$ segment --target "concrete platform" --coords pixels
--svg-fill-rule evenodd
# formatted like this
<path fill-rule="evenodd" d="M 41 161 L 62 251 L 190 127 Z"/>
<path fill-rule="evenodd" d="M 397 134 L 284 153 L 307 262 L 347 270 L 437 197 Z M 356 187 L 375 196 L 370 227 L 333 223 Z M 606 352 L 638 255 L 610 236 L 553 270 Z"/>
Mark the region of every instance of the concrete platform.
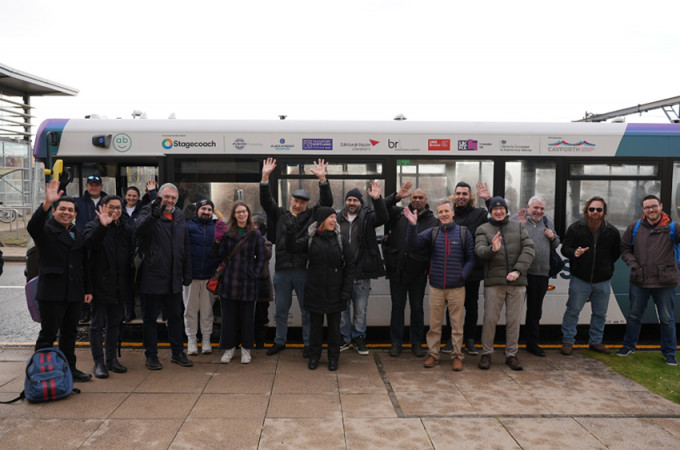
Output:
<path fill-rule="evenodd" d="M 220 352 L 192 357 L 195 367 L 186 369 L 170 363 L 170 350 L 159 351 L 164 370 L 153 372 L 145 369 L 143 350 L 124 349 L 121 362 L 129 367 L 128 373 L 76 384 L 83 392 L 54 403 L 0 405 L 0 447 L 5 448 L 209 448 L 364 448 L 368 449 L 536 448 L 680 448 L 680 406 L 609 370 L 608 366 L 578 354 L 566 358 L 552 349 L 544 359 L 520 352 L 525 371 L 513 372 L 505 364 L 501 351 L 494 354 L 491 370 L 481 371 L 476 366 L 479 357 L 466 357 L 463 372 L 453 372 L 446 356 L 435 369 L 423 369 L 423 360 L 406 351 L 398 358 L 389 357 L 386 350 L 371 350 L 369 357 L 343 351 L 338 372 L 328 372 L 324 355 L 317 371 L 308 370 L 300 349 L 290 348 L 275 356 L 266 356 L 263 350 L 255 350 L 252 364 L 241 365 L 238 351 L 231 364 L 219 364 Z M 0 348 L 0 399 L 10 399 L 23 389 L 25 361 L 31 356 L 31 348 Z M 88 348 L 78 348 L 79 368 L 90 372 L 93 363 Z"/>

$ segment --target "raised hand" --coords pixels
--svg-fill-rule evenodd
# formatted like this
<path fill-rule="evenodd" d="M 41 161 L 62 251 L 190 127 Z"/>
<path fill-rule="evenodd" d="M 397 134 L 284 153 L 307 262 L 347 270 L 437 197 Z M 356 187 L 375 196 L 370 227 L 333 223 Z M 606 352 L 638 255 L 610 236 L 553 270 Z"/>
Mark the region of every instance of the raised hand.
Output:
<path fill-rule="evenodd" d="M 486 182 L 479 181 L 476 185 L 477 189 L 477 196 L 483 200 L 487 200 L 491 198 L 491 194 L 489 190 L 488 185 Z"/>
<path fill-rule="evenodd" d="M 410 181 L 406 181 L 402 183 L 402 184 L 399 191 L 397 192 L 396 197 L 399 200 L 410 197 L 412 193 L 411 190 L 412 186 L 412 182 Z"/>
<path fill-rule="evenodd" d="M 415 226 L 417 223 L 417 213 L 413 212 L 410 208 L 406 207 L 403 211 L 404 211 L 404 216 L 406 217 L 410 224 Z"/>
<path fill-rule="evenodd" d="M 60 182 L 56 179 L 52 179 L 48 184 L 47 182 L 46 189 L 45 200 L 43 203 L 43 210 L 47 211 L 51 205 L 53 203 L 60 198 L 63 194 L 63 190 L 59 189 Z"/>
<path fill-rule="evenodd" d="M 325 160 L 320 158 L 318 161 L 314 162 L 314 168 L 309 170 L 318 178 L 320 182 L 324 183 L 326 180 L 326 171 L 328 164 Z"/>
<path fill-rule="evenodd" d="M 148 193 L 152 190 L 156 190 L 158 187 L 158 186 L 155 180 L 151 179 L 153 180 L 148 180 L 146 183 L 146 193 Z"/>
<path fill-rule="evenodd" d="M 519 210 L 518 215 L 518 221 L 524 224 L 527 222 L 526 212 L 527 212 L 526 208 L 523 208 Z"/>
<path fill-rule="evenodd" d="M 502 237 L 498 231 L 497 233 L 492 240 L 492 250 L 493 252 L 497 252 L 500 250 L 502 241 Z"/>
<path fill-rule="evenodd" d="M 381 195 L 381 188 L 379 183 L 374 181 L 370 181 L 371 186 L 368 191 L 369 196 L 375 200 L 377 200 Z"/>
<path fill-rule="evenodd" d="M 157 197 L 151 204 L 151 216 L 156 219 L 159 219 L 161 215 L 162 211 L 161 206 L 162 199 L 161 197 Z"/>
<path fill-rule="evenodd" d="M 103 206 L 99 206 L 99 207 L 95 209 L 95 213 L 99 219 L 100 223 L 105 227 L 106 227 L 113 221 L 113 217 L 109 216 L 108 212 L 102 210 Z"/>
<path fill-rule="evenodd" d="M 262 177 L 261 181 L 265 182 L 269 181 L 269 178 L 272 172 L 275 170 L 276 166 L 276 159 L 270 157 L 263 161 L 262 176 Z"/>

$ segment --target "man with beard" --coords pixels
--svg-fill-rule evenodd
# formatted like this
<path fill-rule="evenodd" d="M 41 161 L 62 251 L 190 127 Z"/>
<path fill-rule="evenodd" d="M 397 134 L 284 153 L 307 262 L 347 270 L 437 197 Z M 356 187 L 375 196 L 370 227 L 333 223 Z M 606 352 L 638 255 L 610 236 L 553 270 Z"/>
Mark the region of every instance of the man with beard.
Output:
<path fill-rule="evenodd" d="M 187 227 L 191 255 L 192 283 L 184 288 L 183 297 L 185 309 L 184 314 L 184 324 L 188 342 L 187 351 L 188 355 L 198 355 L 197 333 L 199 324 L 202 338 L 202 344 L 201 349 L 203 354 L 212 354 L 211 339 L 214 319 L 213 312 L 214 295 L 206 289 L 206 285 L 216 270 L 221 261 L 218 257 L 211 254 L 216 227 L 224 226 L 224 222 L 213 219 L 214 203 L 207 199 L 202 199 L 195 204 L 196 216 L 187 221 Z"/>
<path fill-rule="evenodd" d="M 370 279 L 383 276 L 385 272 L 377 242 L 375 228 L 389 222 L 389 215 L 384 200 L 381 196 L 381 188 L 378 183 L 372 181 L 368 194 L 372 198 L 374 209 L 364 205 L 363 194 L 356 188 L 349 190 L 345 197 L 345 207 L 341 212 L 338 221 L 343 237 L 347 239 L 355 262 L 354 283 L 351 297 L 347 309 L 342 312 L 341 325 L 341 332 L 344 342 L 340 350 L 347 350 L 351 343 L 359 355 L 367 355 L 369 352 L 365 344 L 366 330 L 366 317 L 370 287 Z"/>
<path fill-rule="evenodd" d="M 617 351 L 617 355 L 625 357 L 634 352 L 638 341 L 642 317 L 651 296 L 656 306 L 661 328 L 661 349 L 667 365 L 677 366 L 676 354 L 677 342 L 674 309 L 675 286 L 680 285 L 680 278 L 675 261 L 675 246 L 680 238 L 678 227 L 664 211 L 659 198 L 653 195 L 647 195 L 642 202 L 644 214 L 641 219 L 629 225 L 622 238 L 622 258 L 631 269 L 629 293 L 630 301 L 630 309 L 626 319 L 626 331 L 622 348 Z"/>
<path fill-rule="evenodd" d="M 418 233 L 438 225 L 438 220 L 429 208 L 425 191 L 417 188 L 411 192 L 412 183 L 408 181 L 403 183 L 399 191 L 387 197 L 385 201 L 390 217 L 390 235 L 383 244 L 383 250 L 387 273 L 389 278 L 392 307 L 391 311 L 390 330 L 391 347 L 389 351 L 389 356 L 396 357 L 401 353 L 404 334 L 404 313 L 407 297 L 410 305 L 410 324 L 409 331 L 412 353 L 422 358 L 426 353 L 422 346 L 425 341 L 423 303 L 430 261 L 430 248 L 413 249 L 407 245 L 406 239 L 408 220 L 405 215 L 407 209 L 417 214 L 416 229 Z M 397 201 L 410 197 L 410 204 L 405 208 L 396 206 Z"/>
<path fill-rule="evenodd" d="M 587 201 L 583 210 L 583 218 L 570 225 L 566 232 L 561 251 L 563 255 L 569 259 L 571 276 L 568 299 L 562 323 L 562 346 L 560 351 L 564 355 L 572 355 L 579 315 L 586 302 L 590 301 L 592 310 L 589 334 L 589 349 L 601 353 L 608 354 L 609 350 L 602 343 L 611 287 L 610 281 L 614 271 L 614 263 L 619 257 L 621 240 L 618 230 L 611 224 L 606 221 L 607 205 L 603 198 L 596 196 Z"/>
<path fill-rule="evenodd" d="M 465 310 L 464 333 L 465 350 L 471 355 L 475 355 L 479 353 L 475 345 L 478 319 L 478 303 L 480 283 L 483 277 L 483 261 L 478 260 L 474 269 L 465 282 Z M 454 202 L 454 221 L 459 225 L 467 227 L 474 238 L 477 228 L 488 221 L 488 211 L 481 207 L 475 207 L 475 197 L 468 183 L 462 181 L 457 183 L 453 196 L 448 198 Z M 483 182 L 477 182 L 477 197 L 488 202 L 491 197 L 487 184 Z M 442 351 L 450 353 L 452 348 L 450 340 Z"/>
<path fill-rule="evenodd" d="M 496 196 L 492 198 L 489 205 L 491 212 L 489 222 L 479 227 L 476 232 L 475 255 L 484 261 L 484 311 L 482 337 L 482 353 L 478 367 L 487 371 L 490 367 L 496 328 L 503 306 L 506 312 L 506 346 L 505 350 L 506 364 L 513 370 L 523 370 L 517 357 L 521 312 L 527 285 L 527 272 L 535 256 L 534 244 L 522 222 L 509 221 L 508 207 L 504 198 Z"/>

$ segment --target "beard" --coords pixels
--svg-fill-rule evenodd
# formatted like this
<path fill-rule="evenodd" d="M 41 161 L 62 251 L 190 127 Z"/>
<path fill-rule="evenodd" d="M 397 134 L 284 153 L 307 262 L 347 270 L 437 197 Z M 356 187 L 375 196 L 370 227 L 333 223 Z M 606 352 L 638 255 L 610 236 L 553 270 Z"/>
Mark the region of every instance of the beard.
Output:
<path fill-rule="evenodd" d="M 585 217 L 589 227 L 589 228 L 594 229 L 600 228 L 602 226 L 604 219 L 604 217 L 603 217 L 596 219 L 592 218 L 589 216 Z"/>

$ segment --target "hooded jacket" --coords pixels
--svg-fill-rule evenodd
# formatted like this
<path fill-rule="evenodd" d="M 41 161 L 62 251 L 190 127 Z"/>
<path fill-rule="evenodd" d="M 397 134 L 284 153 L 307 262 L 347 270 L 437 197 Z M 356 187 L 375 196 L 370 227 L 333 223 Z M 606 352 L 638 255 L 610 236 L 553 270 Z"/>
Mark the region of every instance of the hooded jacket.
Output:
<path fill-rule="evenodd" d="M 637 231 L 634 246 L 632 242 L 632 235 L 636 222 L 629 225 L 623 235 L 621 242 L 622 259 L 631 268 L 630 277 L 630 283 L 645 288 L 652 288 L 676 286 L 680 284 L 680 277 L 675 258 L 675 246 L 680 239 L 680 230 L 675 222 L 675 243 L 670 240 L 670 227 L 672 222 L 669 216 L 662 212 L 661 219 L 654 226 L 649 223 L 644 215 L 640 220 L 640 225 Z"/>
<path fill-rule="evenodd" d="M 528 270 L 535 256 L 534 244 L 526 229 L 522 223 L 513 221 L 506 215 L 502 221 L 497 221 L 490 217 L 489 222 L 478 227 L 476 232 L 475 253 L 477 257 L 484 261 L 484 286 L 504 285 L 526 286 Z M 499 231 L 503 239 L 499 251 L 494 252 L 492 248 L 492 240 Z M 511 271 L 517 271 L 520 275 L 515 281 L 509 282 L 506 277 Z"/>
<path fill-rule="evenodd" d="M 614 275 L 614 264 L 621 254 L 621 240 L 619 232 L 615 227 L 605 220 L 600 230 L 597 245 L 595 245 L 593 233 L 589 229 L 586 219 L 582 218 L 569 226 L 564 238 L 561 249 L 562 254 L 570 260 L 570 271 L 571 275 L 590 283 L 596 283 L 609 280 Z M 575 252 L 578 247 L 590 247 L 587 251 L 576 259 Z"/>
<path fill-rule="evenodd" d="M 304 294 L 304 309 L 311 312 L 324 314 L 344 311 L 347 307 L 347 301 L 351 296 L 353 288 L 355 266 L 353 256 L 348 243 L 341 235 L 340 227 L 337 223 L 335 230 L 318 230 L 317 222 L 313 222 L 307 229 L 307 235 L 295 241 L 293 233 L 288 234 L 287 243 L 288 249 L 297 253 L 308 253 L 308 271 Z M 337 239 L 339 234 L 343 243 L 341 249 Z"/>
<path fill-rule="evenodd" d="M 354 253 L 355 263 L 354 280 L 364 280 L 379 277 L 385 275 L 385 271 L 376 236 L 375 228 L 385 224 L 389 221 L 389 215 L 383 197 L 373 200 L 374 209 L 367 206 L 362 206 L 357 215 L 351 223 L 347 218 L 347 210 L 343 209 L 338 218 L 338 223 L 342 231 L 343 236 L 347 239 L 349 246 Z"/>

